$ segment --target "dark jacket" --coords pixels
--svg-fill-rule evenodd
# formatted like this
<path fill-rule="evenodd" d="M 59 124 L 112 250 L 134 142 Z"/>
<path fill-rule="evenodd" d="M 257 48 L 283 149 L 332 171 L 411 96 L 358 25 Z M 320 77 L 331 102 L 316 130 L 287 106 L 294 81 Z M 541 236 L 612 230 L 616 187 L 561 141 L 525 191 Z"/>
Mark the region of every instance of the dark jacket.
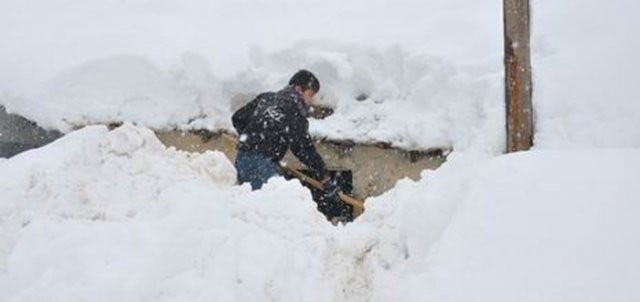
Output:
<path fill-rule="evenodd" d="M 321 180 L 328 175 L 325 164 L 315 148 L 308 130 L 309 124 L 307 119 L 308 109 L 303 100 L 301 95 L 291 87 L 287 87 L 277 93 L 269 92 L 263 93 L 234 113 L 232 117 L 233 124 L 240 136 L 238 147 L 239 151 L 256 151 L 267 156 L 276 163 L 281 161 L 288 149 L 304 164 L 312 170 L 317 178 Z"/>

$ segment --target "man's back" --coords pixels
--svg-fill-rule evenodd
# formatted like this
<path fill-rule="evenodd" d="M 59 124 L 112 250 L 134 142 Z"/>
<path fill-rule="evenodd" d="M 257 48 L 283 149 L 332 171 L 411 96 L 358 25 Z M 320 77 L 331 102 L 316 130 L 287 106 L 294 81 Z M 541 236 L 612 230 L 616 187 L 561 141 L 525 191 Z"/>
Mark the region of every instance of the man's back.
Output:
<path fill-rule="evenodd" d="M 258 96 L 252 103 L 247 105 L 248 110 L 252 111 L 249 117 L 244 123 L 242 129 L 237 129 L 240 134 L 240 140 L 239 149 L 246 151 L 258 151 L 268 156 L 275 161 L 279 161 L 284 155 L 289 148 L 294 135 L 291 130 L 292 124 L 307 123 L 306 117 L 301 115 L 296 105 L 296 99 L 289 96 L 287 91 L 284 90 L 277 93 L 265 93 Z"/>

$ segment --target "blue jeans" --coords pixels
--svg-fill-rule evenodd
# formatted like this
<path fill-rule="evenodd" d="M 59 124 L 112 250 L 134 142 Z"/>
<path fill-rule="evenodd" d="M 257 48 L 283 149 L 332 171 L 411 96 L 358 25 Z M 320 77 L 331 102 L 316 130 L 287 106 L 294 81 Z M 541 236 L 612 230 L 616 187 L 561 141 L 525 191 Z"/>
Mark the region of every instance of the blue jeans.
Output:
<path fill-rule="evenodd" d="M 248 182 L 251 184 L 252 190 L 257 190 L 273 176 L 278 175 L 278 167 L 271 159 L 261 153 L 250 151 L 238 151 L 235 162 L 235 167 L 237 171 L 237 178 L 239 185 Z"/>

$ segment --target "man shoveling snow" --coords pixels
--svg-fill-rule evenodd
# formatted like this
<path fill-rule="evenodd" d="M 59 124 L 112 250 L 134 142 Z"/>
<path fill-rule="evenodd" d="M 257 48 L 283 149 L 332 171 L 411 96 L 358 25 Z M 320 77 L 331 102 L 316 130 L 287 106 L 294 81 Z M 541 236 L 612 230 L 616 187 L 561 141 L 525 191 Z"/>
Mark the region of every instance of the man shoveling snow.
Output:
<path fill-rule="evenodd" d="M 232 117 L 233 124 L 240 136 L 237 147 L 238 153 L 235 162 L 238 184 L 249 183 L 253 190 L 260 189 L 271 177 L 279 174 L 279 163 L 289 149 L 294 155 L 311 170 L 313 178 L 321 180 L 321 186 L 323 190 L 323 199 L 339 204 L 338 198 L 340 189 L 336 181 L 332 179 L 321 156 L 317 152 L 309 133 L 309 123 L 307 119 L 310 107 L 320 87 L 319 80 L 310 72 L 306 70 L 300 70 L 292 76 L 287 86 L 278 92 L 267 92 L 260 94 L 253 100 L 234 113 Z"/>

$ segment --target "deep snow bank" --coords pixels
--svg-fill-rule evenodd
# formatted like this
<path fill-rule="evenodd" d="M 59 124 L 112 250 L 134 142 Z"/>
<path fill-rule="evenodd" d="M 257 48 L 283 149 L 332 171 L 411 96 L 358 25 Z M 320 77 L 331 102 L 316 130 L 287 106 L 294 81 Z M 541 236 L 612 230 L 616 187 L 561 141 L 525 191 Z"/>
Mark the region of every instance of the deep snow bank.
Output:
<path fill-rule="evenodd" d="M 6 42 L 0 50 L 0 101 L 11 111 L 36 120 L 45 126 L 69 131 L 74 125 L 115 120 L 128 120 L 155 127 L 188 127 L 227 128 L 229 115 L 235 104 L 228 101 L 236 95 L 281 88 L 294 70 L 303 67 L 317 69 L 323 83 L 323 102 L 339 107 L 335 117 L 311 126 L 316 135 L 340 138 L 387 140 L 399 146 L 428 148 L 447 144 L 457 150 L 502 150 L 504 128 L 502 88 L 502 21 L 500 1 L 471 1 L 405 0 L 390 5 L 387 1 L 249 1 L 126 1 L 33 0 L 0 2 L 0 31 Z M 638 147 L 640 134 L 637 81 L 640 62 L 637 58 L 640 42 L 637 35 L 636 0 L 592 1 L 561 1 L 539 1 L 532 3 L 532 54 L 536 119 L 536 145 L 543 148 Z M 354 101 L 363 94 L 369 97 L 365 102 Z"/>
<path fill-rule="evenodd" d="M 0 163 L 0 301 L 78 300 L 109 301 L 241 300 L 246 301 L 363 301 L 370 297 L 374 275 L 370 272 L 376 265 L 363 260 L 380 239 L 372 228 L 365 226 L 357 236 L 345 236 L 346 229 L 333 227 L 316 209 L 309 192 L 298 183 L 275 179 L 259 192 L 251 192 L 248 186 L 234 186 L 235 173 L 227 159 L 220 153 L 191 154 L 165 148 L 149 129 L 127 124 L 111 132 L 101 126 L 88 127 L 74 132 L 43 148 L 26 152 Z M 401 258 L 400 253 L 385 254 L 388 259 Z"/>
<path fill-rule="evenodd" d="M 402 1 L 391 5 L 386 1 L 263 1 L 164 1 L 151 3 L 145 0 L 118 2 L 63 0 L 33 0 L 26 2 L 7 2 L 0 4 L 0 32 L 8 40 L 0 52 L 0 101 L 8 110 L 35 120 L 46 127 L 69 131 L 80 125 L 118 121 L 130 121 L 156 128 L 187 127 L 230 128 L 229 116 L 237 104 L 235 96 L 280 89 L 297 69 L 308 68 L 317 73 L 323 83 L 319 102 L 337 107 L 336 117 L 311 125 L 315 135 L 362 141 L 378 140 L 409 148 L 453 147 L 459 150 L 472 148 L 501 150 L 502 117 L 500 53 L 500 8 L 496 1 Z"/>
<path fill-rule="evenodd" d="M 318 103 L 335 107 L 335 113 L 325 120 L 312 122 L 311 126 L 313 134 L 332 138 L 353 140 L 357 142 L 382 141 L 404 148 L 456 147 L 461 150 L 487 148 L 495 152 L 502 144 L 503 106 L 501 102 L 502 88 L 500 83 L 501 71 L 491 64 L 479 64 L 472 66 L 463 66 L 446 57 L 410 53 L 399 47 L 372 49 L 325 41 L 300 43 L 290 49 L 269 53 L 256 49 L 252 53 L 252 67 L 228 83 L 226 91 L 231 94 L 254 93 L 284 86 L 292 71 L 299 66 L 306 66 L 317 74 L 322 80 L 322 87 L 317 97 Z"/>
<path fill-rule="evenodd" d="M 636 284 L 640 276 L 640 261 L 637 256 L 640 252 L 640 205 L 637 201 L 640 194 L 640 150 L 593 150 L 577 152 L 529 152 L 503 156 L 477 166 L 473 169 L 457 167 L 459 176 L 445 181 L 451 185 L 466 178 L 466 183 L 460 187 L 463 193 L 432 189 L 429 185 L 423 190 L 424 198 L 408 198 L 403 200 L 411 211 L 429 210 L 428 218 L 443 208 L 428 208 L 443 194 L 462 194 L 458 207 L 439 240 L 427 252 L 412 256 L 404 268 L 394 275 L 396 287 L 377 296 L 386 301 L 633 301 L 640 299 Z M 397 221 L 408 229 L 427 225 L 417 219 L 418 215 L 407 212 L 396 215 Z M 422 235 L 414 230 L 415 241 L 428 242 L 428 232 Z M 456 199 L 449 199 L 447 205 Z"/>
<path fill-rule="evenodd" d="M 149 130 L 128 125 L 111 132 L 103 127 L 90 127 L 71 134 L 45 148 L 28 152 L 1 163 L 0 210 L 3 275 L 0 279 L 1 300 L 5 301 L 74 300 L 201 300 L 213 297 L 223 300 L 258 300 L 273 299 L 298 300 L 308 287 L 327 289 L 318 294 L 318 300 L 332 299 L 333 280 L 321 278 L 325 271 L 321 261 L 332 244 L 330 235 L 333 230 L 315 210 L 306 190 L 293 182 L 268 187 L 259 194 L 251 193 L 247 187 L 231 187 L 236 178 L 230 164 L 221 153 L 189 154 L 165 148 Z"/>
<path fill-rule="evenodd" d="M 640 39 L 635 29 L 640 27 L 640 22 L 636 16 L 638 2 L 630 0 L 596 1 L 575 1 L 532 1 L 532 58 L 534 81 L 534 103 L 536 114 L 536 133 L 535 144 L 542 148 L 587 148 L 594 147 L 617 148 L 639 148 L 640 142 L 640 90 L 635 89 L 640 78 L 640 60 L 637 55 L 640 51 Z"/>
<path fill-rule="evenodd" d="M 159 129 L 187 126 L 189 122 L 207 115 L 212 115 L 208 128 L 222 128 L 229 127 L 230 114 L 227 101 L 222 97 L 218 81 L 212 74 L 208 62 L 200 56 L 192 53 L 184 53 L 173 67 L 162 69 L 143 56 L 131 55 L 118 55 L 85 62 L 58 74 L 47 82 L 41 92 L 32 92 L 32 96 L 19 96 L 7 95 L 1 100 L 8 108 L 36 121 L 44 127 L 57 129 L 67 132 L 85 125 L 116 122 L 131 121 Z"/>
<path fill-rule="evenodd" d="M 19 112 L 47 127 L 67 131 L 87 124 L 132 121 L 154 128 L 184 128 L 231 129 L 230 117 L 233 111 L 259 92 L 282 89 L 294 71 L 303 67 L 314 71 L 322 81 L 322 89 L 317 97 L 318 103 L 335 108 L 335 114 L 326 120 L 314 121 L 311 126 L 312 133 L 317 136 L 366 142 L 385 141 L 399 147 L 422 149 L 452 146 L 462 150 L 477 148 L 497 152 L 502 144 L 503 105 L 501 101 L 500 71 L 490 66 L 463 67 L 444 57 L 412 54 L 397 47 L 381 49 L 359 47 L 349 44 L 322 42 L 299 43 L 292 48 L 269 53 L 255 47 L 251 53 L 251 66 L 236 76 L 225 79 L 215 77 L 206 58 L 195 53 L 184 53 L 172 67 L 162 69 L 143 56 L 121 55 L 87 62 L 56 75 L 42 92 L 31 97 L 12 95 L 0 96 L 0 101 L 11 111 Z"/>
<path fill-rule="evenodd" d="M 110 132 L 105 127 L 89 127 L 72 133 L 45 147 L 0 162 L 0 298 L 4 301 L 79 300 L 121 301 L 140 300 L 175 300 L 384 301 L 473 301 L 582 301 L 586 300 L 637 301 L 634 283 L 640 276 L 638 219 L 640 212 L 636 197 L 640 194 L 640 158 L 637 150 L 597 150 L 577 152 L 539 151 L 502 156 L 494 159 L 455 152 L 438 171 L 425 171 L 420 182 L 405 180 L 384 195 L 368 200 L 365 214 L 347 227 L 332 227 L 316 210 L 307 190 L 296 183 L 275 179 L 259 192 L 250 192 L 248 187 L 233 186 L 234 173 L 228 161 L 219 153 L 190 154 L 163 147 L 148 129 L 127 125 Z"/>

